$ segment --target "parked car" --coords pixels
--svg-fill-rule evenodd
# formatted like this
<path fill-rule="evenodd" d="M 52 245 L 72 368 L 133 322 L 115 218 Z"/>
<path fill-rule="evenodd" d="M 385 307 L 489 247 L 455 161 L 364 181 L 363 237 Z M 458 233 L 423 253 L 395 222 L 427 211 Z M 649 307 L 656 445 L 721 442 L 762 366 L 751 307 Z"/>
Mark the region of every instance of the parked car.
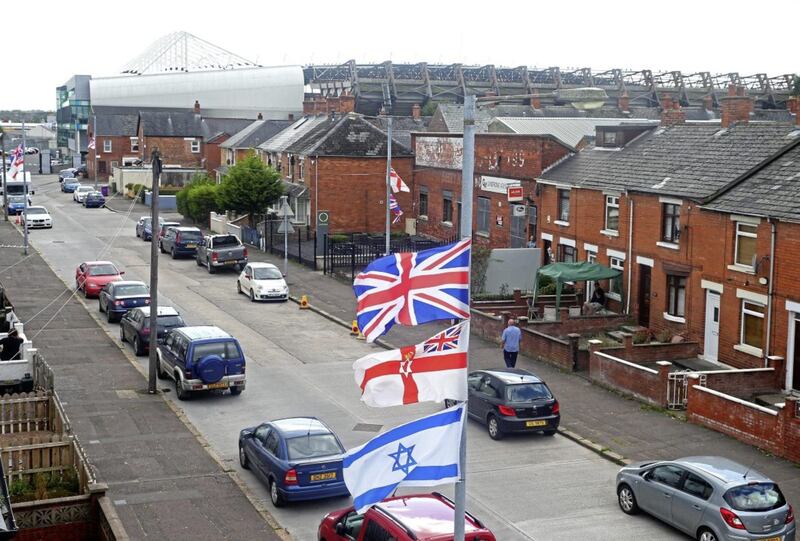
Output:
<path fill-rule="evenodd" d="M 92 186 L 84 185 L 80 185 L 73 191 L 73 200 L 78 203 L 82 203 L 85 196 L 89 193 L 94 191 L 94 188 Z"/>
<path fill-rule="evenodd" d="M 120 338 L 123 343 L 131 342 L 136 355 L 144 355 L 149 351 L 150 335 L 150 306 L 130 309 L 120 320 Z M 165 335 L 172 329 L 187 326 L 178 312 L 174 307 L 159 306 L 157 313 L 157 343 L 163 343 Z"/>
<path fill-rule="evenodd" d="M 239 342 L 233 337 L 217 327 L 208 326 L 174 328 L 167 335 L 163 344 L 159 346 L 157 351 L 158 357 L 157 373 L 160 379 L 169 378 L 174 380 L 177 399 L 186 400 L 191 392 L 229 389 L 232 395 L 238 395 L 245 389 L 245 370 L 246 360 Z"/>
<path fill-rule="evenodd" d="M 63 183 L 61 184 L 61 188 L 62 192 L 69 193 L 73 193 L 81 185 L 79 181 L 74 177 L 69 177 L 64 179 Z"/>
<path fill-rule="evenodd" d="M 508 368 L 474 371 L 468 375 L 468 416 L 486 425 L 490 437 L 495 440 L 502 439 L 505 434 L 513 432 L 543 432 L 547 437 L 555 434 L 560 422 L 560 405 L 545 382 L 532 373 L 522 369 Z M 455 401 L 445 400 L 446 408 L 455 405 Z"/>
<path fill-rule="evenodd" d="M 152 218 L 146 216 L 140 218 L 139 223 L 137 223 L 137 236 L 141 238 L 145 241 L 151 241 L 153 236 L 152 225 Z M 163 223 L 164 219 L 159 216 L 159 223 Z"/>
<path fill-rule="evenodd" d="M 248 253 L 247 249 L 236 236 L 227 234 L 228 235 L 208 235 L 203 238 L 197 249 L 196 259 L 198 266 L 206 265 L 209 273 L 214 274 L 217 268 L 230 267 L 234 267 L 240 270 L 247 264 L 248 258 Z"/>
<path fill-rule="evenodd" d="M 25 196 L 16 195 L 12 195 L 7 197 L 8 205 L 8 215 L 14 215 L 21 214 L 26 206 L 25 201 Z M 32 206 L 32 202 L 30 198 L 28 198 L 28 206 Z"/>
<path fill-rule="evenodd" d="M 162 221 L 159 226 L 157 235 L 157 239 L 159 250 L 163 253 L 165 253 L 162 246 L 161 241 L 170 227 L 178 227 L 181 225 L 179 222 L 169 221 Z"/>
<path fill-rule="evenodd" d="M 53 220 L 46 207 L 40 206 L 28 206 L 23 214 L 23 218 L 28 228 L 28 229 L 37 228 L 53 228 Z"/>
<path fill-rule="evenodd" d="M 159 246 L 162 253 L 169 253 L 173 259 L 179 256 L 195 256 L 198 248 L 198 245 L 202 239 L 202 233 L 197 227 L 188 227 L 172 226 L 167 228 L 165 235 L 161 238 Z"/>
<path fill-rule="evenodd" d="M 63 182 L 66 178 L 76 178 L 76 168 L 68 168 L 61 170 L 58 174 L 59 182 Z"/>
<path fill-rule="evenodd" d="M 97 191 L 93 191 L 84 196 L 83 201 L 83 206 L 87 208 L 99 208 L 105 206 L 105 198 L 101 192 Z"/>
<path fill-rule="evenodd" d="M 452 501 L 435 491 L 431 494 L 423 494 L 393 497 L 374 505 L 362 514 L 356 513 L 353 506 L 330 513 L 323 518 L 318 530 L 318 541 L 370 541 L 374 539 L 400 541 L 452 541 L 454 537 L 454 525 L 455 507 Z M 495 541 L 495 535 L 475 517 L 467 512 L 465 519 L 465 539 L 469 541 Z"/>
<path fill-rule="evenodd" d="M 283 275 L 279 269 L 274 265 L 269 263 L 255 262 L 251 262 L 246 265 L 237 279 L 237 294 L 245 293 L 249 295 L 251 301 L 262 300 L 280 300 L 287 301 L 289 297 L 289 290 Z"/>
<path fill-rule="evenodd" d="M 117 281 L 106 284 L 99 293 L 98 306 L 101 313 L 105 312 L 109 323 L 118 321 L 131 309 L 136 307 L 145 306 L 150 304 L 150 293 L 146 283 L 139 281 Z"/>
<path fill-rule="evenodd" d="M 86 164 L 82 164 L 75 168 L 75 177 L 82 176 L 85 178 L 88 177 L 87 167 Z"/>
<path fill-rule="evenodd" d="M 321 421 L 313 417 L 299 417 L 276 420 L 242 430 L 239 437 L 239 459 L 242 467 L 251 470 L 268 486 L 272 503 L 278 508 L 288 502 L 350 495 L 343 478 L 342 461 L 345 450 L 335 433 Z"/>
<path fill-rule="evenodd" d="M 110 282 L 120 281 L 124 272 L 117 269 L 114 264 L 108 261 L 88 261 L 80 264 L 76 269 L 75 280 L 76 278 L 76 289 L 83 292 L 85 297 L 97 296 L 105 285 Z"/>
<path fill-rule="evenodd" d="M 756 540 L 763 541 L 791 541 L 795 540 L 796 526 L 793 508 L 785 499 L 777 484 L 761 473 L 726 458 L 713 456 L 698 456 L 669 461 L 653 461 L 634 463 L 622 468 L 616 476 L 616 489 L 620 508 L 627 514 L 634 514 L 641 510 L 656 517 L 700 541 Z"/>

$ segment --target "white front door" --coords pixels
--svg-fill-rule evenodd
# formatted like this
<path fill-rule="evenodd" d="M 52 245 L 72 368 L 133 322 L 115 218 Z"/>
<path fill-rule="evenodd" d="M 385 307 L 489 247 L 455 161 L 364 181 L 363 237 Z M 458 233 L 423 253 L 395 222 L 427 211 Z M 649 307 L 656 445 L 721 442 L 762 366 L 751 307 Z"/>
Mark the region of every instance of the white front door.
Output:
<path fill-rule="evenodd" d="M 720 308 L 720 294 L 709 289 L 706 295 L 705 331 L 704 350 L 704 359 L 711 361 L 718 361 L 719 332 Z"/>

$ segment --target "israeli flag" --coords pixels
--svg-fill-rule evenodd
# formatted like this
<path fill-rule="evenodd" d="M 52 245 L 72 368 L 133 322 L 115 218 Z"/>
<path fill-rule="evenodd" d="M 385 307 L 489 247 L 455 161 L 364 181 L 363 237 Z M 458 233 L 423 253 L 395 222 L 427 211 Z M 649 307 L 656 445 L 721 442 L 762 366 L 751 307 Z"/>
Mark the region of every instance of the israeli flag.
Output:
<path fill-rule="evenodd" d="M 401 485 L 414 486 L 430 486 L 457 482 L 459 475 L 459 451 L 464 420 L 464 405 L 460 404 L 440 412 L 397 427 L 382 434 L 363 445 L 348 452 L 343 459 L 343 474 L 346 485 L 353 497 L 355 510 L 360 513 L 389 496 Z"/>

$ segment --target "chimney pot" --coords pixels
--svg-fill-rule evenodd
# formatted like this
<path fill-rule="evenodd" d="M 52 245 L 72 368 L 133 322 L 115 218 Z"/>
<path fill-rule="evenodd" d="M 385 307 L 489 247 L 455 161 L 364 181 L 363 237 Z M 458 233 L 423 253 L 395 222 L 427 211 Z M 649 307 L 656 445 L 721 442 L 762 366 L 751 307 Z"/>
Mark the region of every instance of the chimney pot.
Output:
<path fill-rule="evenodd" d="M 259 112 L 257 116 L 258 121 L 259 120 L 263 120 L 263 116 L 261 112 Z"/>
<path fill-rule="evenodd" d="M 421 108 L 419 104 L 415 103 L 412 107 L 412 117 L 417 120 L 421 118 Z"/>
<path fill-rule="evenodd" d="M 620 111 L 625 112 L 629 112 L 629 105 L 630 101 L 629 96 L 627 90 L 624 90 L 622 94 L 618 99 L 618 107 Z"/>
<path fill-rule="evenodd" d="M 294 121 L 294 114 L 290 113 L 288 115 L 288 120 L 290 121 Z"/>
<path fill-rule="evenodd" d="M 193 106 L 194 113 L 200 113 L 200 104 L 198 100 L 195 100 L 194 107 Z"/>
<path fill-rule="evenodd" d="M 673 99 L 669 93 L 665 93 L 662 98 L 662 103 L 661 126 L 670 126 L 682 124 L 685 124 L 686 118 L 686 113 L 682 110 L 678 101 Z"/>

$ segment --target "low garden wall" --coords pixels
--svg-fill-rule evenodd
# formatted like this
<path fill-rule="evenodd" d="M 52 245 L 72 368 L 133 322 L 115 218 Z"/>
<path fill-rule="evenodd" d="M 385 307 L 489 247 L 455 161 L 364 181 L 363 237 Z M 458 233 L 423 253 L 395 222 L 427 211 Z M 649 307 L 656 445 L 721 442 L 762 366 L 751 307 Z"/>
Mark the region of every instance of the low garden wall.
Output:
<path fill-rule="evenodd" d="M 589 377 L 592 382 L 630 395 L 644 402 L 663 407 L 667 402 L 667 395 L 668 377 L 672 364 L 668 361 L 658 361 L 652 366 L 646 366 L 618 357 L 616 353 L 624 354 L 626 350 L 622 348 L 600 351 L 601 342 L 597 340 L 589 340 Z"/>

